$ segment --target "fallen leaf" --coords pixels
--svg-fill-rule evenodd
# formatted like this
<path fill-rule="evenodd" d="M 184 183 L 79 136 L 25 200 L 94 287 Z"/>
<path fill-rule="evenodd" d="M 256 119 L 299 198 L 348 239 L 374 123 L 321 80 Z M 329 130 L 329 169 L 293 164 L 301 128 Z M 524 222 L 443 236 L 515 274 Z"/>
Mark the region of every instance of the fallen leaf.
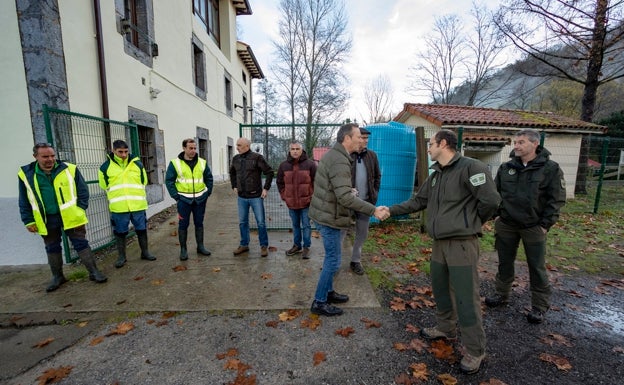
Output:
<path fill-rule="evenodd" d="M 133 280 L 138 281 L 142 280 L 145 278 L 142 276 L 138 276 L 134 278 L 133 279 Z"/>
<path fill-rule="evenodd" d="M 296 284 L 292 283 L 294 284 L 290 284 L 288 287 L 291 289 L 295 289 L 296 288 Z"/>
<path fill-rule="evenodd" d="M 407 374 L 406 373 L 402 373 L 400 374 L 394 378 L 395 383 L 398 385 L 414 385 L 416 384 L 416 380 L 411 377 Z"/>
<path fill-rule="evenodd" d="M 92 346 L 93 346 L 97 345 L 103 341 L 105 337 L 103 336 L 99 336 L 93 339 L 92 339 L 89 345 Z"/>
<path fill-rule="evenodd" d="M 263 273 L 262 275 L 261 273 L 261 278 L 265 280 L 272 279 L 272 274 L 270 273 Z"/>
<path fill-rule="evenodd" d="M 416 338 L 411 340 L 409 345 L 410 349 L 414 350 L 420 354 L 428 347 L 427 343 L 420 339 Z"/>
<path fill-rule="evenodd" d="M 53 337 L 49 337 L 39 342 L 32 346 L 32 348 L 41 348 L 46 346 L 55 340 Z"/>
<path fill-rule="evenodd" d="M 336 330 L 335 333 L 336 334 L 346 338 L 348 337 L 356 331 L 351 327 L 350 326 L 348 327 L 344 327 L 346 328 Z"/>
<path fill-rule="evenodd" d="M 273 246 L 269 246 L 268 249 L 270 252 L 273 252 L 277 251 L 277 247 Z"/>
<path fill-rule="evenodd" d="M 315 330 L 321 325 L 321 321 L 318 315 L 311 315 L 310 317 L 302 320 L 300 324 L 300 326 L 304 328 L 308 328 L 311 330 Z"/>
<path fill-rule="evenodd" d="M 265 323 L 265 326 L 275 328 L 279 325 L 279 321 L 277 320 L 270 320 Z"/>
<path fill-rule="evenodd" d="M 121 305 L 127 302 L 125 299 L 117 302 L 116 301 L 116 305 Z"/>
<path fill-rule="evenodd" d="M 432 341 L 429 350 L 437 359 L 451 359 L 453 352 L 453 347 L 442 340 Z"/>
<path fill-rule="evenodd" d="M 188 269 L 186 266 L 182 265 L 177 265 L 171 269 L 175 272 L 184 271 Z"/>
<path fill-rule="evenodd" d="M 213 267 L 212 270 L 214 272 L 220 272 L 221 270 L 221 268 L 219 267 Z"/>
<path fill-rule="evenodd" d="M 167 311 L 165 312 L 164 312 L 161 318 L 164 319 L 166 319 L 174 317 L 177 315 L 177 312 L 173 311 Z"/>
<path fill-rule="evenodd" d="M 134 324 L 130 322 L 122 322 L 117 325 L 115 329 L 114 329 L 110 332 L 106 334 L 106 336 L 119 335 L 124 335 L 131 330 L 134 329 Z"/>
<path fill-rule="evenodd" d="M 87 321 L 83 321 L 81 322 L 80 322 L 76 325 L 81 328 L 82 328 L 87 326 L 89 322 Z"/>
<path fill-rule="evenodd" d="M 152 285 L 162 285 L 164 282 L 164 280 L 162 279 L 156 279 L 151 282 Z"/>
<path fill-rule="evenodd" d="M 225 363 L 223 368 L 227 370 L 238 370 L 239 364 L 240 364 L 240 360 L 235 358 L 228 359 Z"/>
<path fill-rule="evenodd" d="M 416 333 L 420 333 L 420 328 L 411 324 L 407 324 L 405 330 L 409 332 Z"/>
<path fill-rule="evenodd" d="M 500 380 L 494 378 L 490 378 L 487 382 L 480 382 L 479 385 L 507 385 L 507 384 Z"/>
<path fill-rule="evenodd" d="M 219 360 L 221 360 L 227 357 L 234 357 L 238 355 L 238 352 L 236 348 L 230 348 L 224 353 L 218 353 L 216 354 L 216 358 Z"/>
<path fill-rule="evenodd" d="M 70 374 L 74 366 L 61 366 L 57 368 L 46 369 L 43 374 L 36 378 L 39 380 L 39 385 L 42 385 L 59 382 Z"/>
<path fill-rule="evenodd" d="M 456 385 L 458 381 L 457 380 L 456 378 L 447 373 L 443 374 L 441 374 L 437 376 L 437 379 L 444 385 Z"/>
<path fill-rule="evenodd" d="M 566 371 L 567 371 L 573 368 L 572 367 L 568 360 L 566 358 L 546 353 L 541 353 L 539 357 L 539 359 L 546 362 L 553 363 L 559 370 Z"/>
<path fill-rule="evenodd" d="M 413 377 L 414 377 L 422 381 L 427 381 L 429 376 L 429 372 L 425 363 L 415 363 L 409 366 L 409 368 L 413 371 L 412 373 Z"/>
<path fill-rule="evenodd" d="M 320 364 L 322 362 L 326 360 L 326 354 L 323 352 L 318 352 L 318 351 L 314 353 L 313 358 L 313 365 L 316 366 Z"/>
<path fill-rule="evenodd" d="M 406 309 L 406 305 L 405 300 L 399 297 L 394 297 L 390 302 L 390 306 L 391 310 L 396 311 L 405 311 Z"/>
<path fill-rule="evenodd" d="M 399 351 L 404 351 L 409 349 L 409 347 L 405 344 L 400 342 L 396 342 L 393 344 L 393 348 Z"/>
<path fill-rule="evenodd" d="M 169 324 L 168 320 L 163 320 L 158 322 L 154 325 L 157 327 L 165 326 Z"/>
<path fill-rule="evenodd" d="M 297 318 L 302 315 L 302 311 L 300 310 L 290 309 L 286 311 L 279 314 L 279 319 L 284 322 L 285 321 L 290 321 Z"/>
<path fill-rule="evenodd" d="M 381 327 L 381 323 L 376 321 L 371 320 L 367 318 L 363 318 L 362 317 L 361 322 L 364 322 L 365 324 L 366 329 L 368 329 L 372 327 L 376 328 L 380 328 Z"/>

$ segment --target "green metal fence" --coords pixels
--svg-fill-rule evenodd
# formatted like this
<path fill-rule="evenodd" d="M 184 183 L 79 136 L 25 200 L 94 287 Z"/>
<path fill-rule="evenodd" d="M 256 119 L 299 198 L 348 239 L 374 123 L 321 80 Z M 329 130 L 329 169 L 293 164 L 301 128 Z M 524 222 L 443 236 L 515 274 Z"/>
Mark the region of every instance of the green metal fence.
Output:
<path fill-rule="evenodd" d="M 262 154 L 275 172 L 275 177 L 271 188 L 265 201 L 266 221 L 268 229 L 280 230 L 291 229 L 291 221 L 288 213 L 288 209 L 280 197 L 276 184 L 277 171 L 280 163 L 286 160 L 291 142 L 296 141 L 302 144 L 309 158 L 318 162 L 322 156 L 333 144 L 336 140 L 336 134 L 341 124 L 317 124 L 309 126 L 304 124 L 257 124 L 253 125 L 247 124 L 240 124 L 240 136 L 248 138 L 252 141 L 251 150 Z M 255 220 L 250 222 L 252 229 L 256 227 Z"/>
<path fill-rule="evenodd" d="M 88 184 L 90 194 L 89 205 L 87 212 L 89 222 L 87 226 L 87 234 L 91 247 L 95 250 L 108 246 L 112 242 L 113 238 L 107 199 L 104 191 L 98 186 L 98 171 L 106 156 L 112 147 L 112 142 L 119 139 L 124 140 L 128 143 L 133 154 L 140 155 L 137 125 L 131 122 L 121 122 L 48 107 L 44 105 L 43 110 L 47 139 L 56 149 L 58 159 L 76 164 Z M 63 240 L 64 254 L 67 262 L 74 262 L 78 257 L 69 244 L 68 240 L 64 235 Z"/>

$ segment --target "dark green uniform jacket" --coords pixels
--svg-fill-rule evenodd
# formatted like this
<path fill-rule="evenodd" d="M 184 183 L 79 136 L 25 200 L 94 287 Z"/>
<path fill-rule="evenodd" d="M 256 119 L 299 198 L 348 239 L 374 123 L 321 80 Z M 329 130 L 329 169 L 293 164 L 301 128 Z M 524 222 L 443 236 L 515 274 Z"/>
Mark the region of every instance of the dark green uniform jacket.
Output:
<path fill-rule="evenodd" d="M 421 188 L 408 200 L 400 204 L 394 205 L 390 208 L 391 215 L 399 215 L 419 211 L 427 207 L 427 230 L 430 236 L 435 239 L 463 238 L 481 234 L 482 224 L 491 218 L 496 211 L 500 202 L 500 197 L 496 190 L 491 174 L 486 165 L 479 161 L 456 153 L 449 163 L 443 168 L 436 162 L 431 167 L 434 171 L 427 179 Z"/>
<path fill-rule="evenodd" d="M 500 217 L 505 223 L 522 228 L 530 228 L 538 225 L 548 230 L 558 220 L 560 208 L 565 204 L 566 194 L 564 175 L 558 164 L 549 159 L 550 152 L 539 145 L 537 152 L 537 157 L 528 163 L 525 167 L 519 157 L 516 157 L 513 150 L 510 155 L 511 160 L 501 165 L 495 179 L 496 186 L 503 200 L 498 213 Z"/>

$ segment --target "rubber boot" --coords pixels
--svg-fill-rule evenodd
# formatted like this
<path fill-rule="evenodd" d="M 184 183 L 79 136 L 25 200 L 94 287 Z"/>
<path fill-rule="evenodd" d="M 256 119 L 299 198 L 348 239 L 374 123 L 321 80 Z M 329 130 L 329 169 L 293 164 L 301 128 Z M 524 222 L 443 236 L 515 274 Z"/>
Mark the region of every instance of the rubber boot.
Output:
<path fill-rule="evenodd" d="M 178 232 L 180 247 L 180 257 L 179 255 L 180 260 L 184 261 L 188 259 L 187 244 L 186 246 L 187 240 L 187 229 L 183 230 L 179 229 Z"/>
<path fill-rule="evenodd" d="M 210 250 L 204 247 L 204 229 L 205 228 L 201 227 L 199 228 L 195 228 L 195 235 L 197 246 L 197 250 L 198 254 L 201 254 L 206 256 L 210 256 L 211 254 Z"/>
<path fill-rule="evenodd" d="M 127 233 L 115 233 L 116 243 L 118 255 L 118 259 L 116 261 L 114 265 L 116 268 L 120 268 L 124 266 L 127 260 L 126 257 L 126 239 Z"/>
<path fill-rule="evenodd" d="M 89 279 L 98 283 L 102 283 L 107 281 L 107 277 L 102 274 L 98 269 L 96 265 L 95 258 L 94 258 L 90 248 L 86 248 L 78 253 L 80 259 L 83 264 L 87 269 L 89 273 Z"/>
<path fill-rule="evenodd" d="M 138 230 L 136 231 L 139 244 L 141 251 L 141 259 L 146 260 L 152 261 L 156 260 L 156 257 L 149 253 L 148 249 L 148 245 L 147 230 Z"/>
<path fill-rule="evenodd" d="M 62 253 L 50 253 L 46 256 L 48 257 L 48 261 L 53 277 L 49 285 L 46 289 L 47 292 L 51 292 L 57 290 L 61 285 L 67 281 L 63 273 L 63 268 Z"/>

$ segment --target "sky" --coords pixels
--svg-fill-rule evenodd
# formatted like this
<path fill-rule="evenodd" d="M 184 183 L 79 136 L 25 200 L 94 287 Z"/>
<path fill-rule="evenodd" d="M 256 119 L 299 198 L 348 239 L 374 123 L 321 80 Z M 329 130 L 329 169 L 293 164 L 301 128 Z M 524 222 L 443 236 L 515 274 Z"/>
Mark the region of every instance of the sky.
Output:
<path fill-rule="evenodd" d="M 453 13 L 461 17 L 469 17 L 471 2 L 466 0 L 344 0 L 346 10 L 349 18 L 348 31 L 351 35 L 353 45 L 349 59 L 345 66 L 350 86 L 350 100 L 344 117 L 363 122 L 369 114 L 364 101 L 364 88 L 366 83 L 380 75 L 387 75 L 391 81 L 394 92 L 392 112 L 394 116 L 402 110 L 404 103 L 425 103 L 429 101 L 427 97 L 410 95 L 405 90 L 409 82 L 408 75 L 410 66 L 414 63 L 417 51 L 423 47 L 423 38 L 432 28 L 435 17 Z M 279 0 L 249 0 L 253 14 L 249 16 L 239 16 L 237 20 L 239 27 L 239 40 L 250 45 L 266 78 L 271 81 L 274 76 L 271 67 L 274 49 L 272 41 L 278 41 Z M 485 4 L 492 8 L 499 4 L 500 0 L 485 0 Z"/>

